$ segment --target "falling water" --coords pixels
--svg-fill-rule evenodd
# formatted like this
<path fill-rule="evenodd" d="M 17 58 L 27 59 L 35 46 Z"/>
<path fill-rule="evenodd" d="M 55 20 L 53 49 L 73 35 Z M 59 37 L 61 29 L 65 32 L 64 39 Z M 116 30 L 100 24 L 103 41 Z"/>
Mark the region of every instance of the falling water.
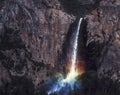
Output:
<path fill-rule="evenodd" d="M 79 33 L 81 24 L 83 18 L 80 18 L 77 28 L 76 33 L 75 31 L 76 35 L 75 33 L 75 38 L 73 38 L 73 49 L 71 54 L 71 58 L 70 61 L 71 59 L 71 64 L 69 73 L 67 74 L 66 78 L 62 78 L 61 80 L 61 78 L 56 82 L 58 83 L 54 84 L 52 88 L 48 91 L 48 95 L 50 95 L 50 94 L 58 92 L 58 94 L 60 90 L 66 87 L 66 85 L 70 85 L 68 86 L 72 89 L 74 89 L 74 84 L 76 80 L 76 77 L 82 73 L 80 72 L 78 72 L 76 68 L 77 68 L 76 65 L 77 54 L 78 40 Z"/>
<path fill-rule="evenodd" d="M 72 62 L 70 63 L 72 63 L 70 71 L 70 73 L 72 73 L 76 72 L 75 69 L 76 64 L 75 66 L 77 55 L 77 51 L 78 41 L 78 37 L 81 23 L 83 18 L 80 18 L 77 28 L 77 31 L 76 36 L 74 40 L 73 47 L 72 57 L 71 60 Z"/>

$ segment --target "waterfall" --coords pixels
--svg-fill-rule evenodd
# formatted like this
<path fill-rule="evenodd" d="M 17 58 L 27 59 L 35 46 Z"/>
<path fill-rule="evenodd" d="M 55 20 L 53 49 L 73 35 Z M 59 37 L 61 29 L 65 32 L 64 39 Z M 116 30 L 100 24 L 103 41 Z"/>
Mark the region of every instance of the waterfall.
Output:
<path fill-rule="evenodd" d="M 77 69 L 76 65 L 77 53 L 78 43 L 78 39 L 80 28 L 82 21 L 83 18 L 80 18 L 79 22 L 77 26 L 77 28 L 74 33 L 75 33 L 74 37 L 71 39 L 73 39 L 72 42 L 73 42 L 72 44 L 73 46 L 71 56 L 71 60 L 70 58 L 71 62 L 70 71 L 68 73 L 66 77 L 66 78 L 61 77 L 63 78 L 60 77 L 57 82 L 57 84 L 56 82 L 48 92 L 48 95 L 49 95 L 53 93 L 58 93 L 58 95 L 60 95 L 59 92 L 60 91 L 65 88 L 66 89 L 65 92 L 67 93 L 70 91 L 66 91 L 69 89 L 67 88 L 68 86 L 73 90 L 74 89 L 74 85 L 76 81 L 76 77 L 82 73 L 76 71 L 76 67 Z"/>
<path fill-rule="evenodd" d="M 73 72 L 75 72 L 75 65 L 77 56 L 77 52 L 78 42 L 78 38 L 81 24 L 83 18 L 80 18 L 77 28 L 75 37 L 73 45 L 73 50 L 71 60 L 71 65 L 72 63 L 70 71 Z"/>

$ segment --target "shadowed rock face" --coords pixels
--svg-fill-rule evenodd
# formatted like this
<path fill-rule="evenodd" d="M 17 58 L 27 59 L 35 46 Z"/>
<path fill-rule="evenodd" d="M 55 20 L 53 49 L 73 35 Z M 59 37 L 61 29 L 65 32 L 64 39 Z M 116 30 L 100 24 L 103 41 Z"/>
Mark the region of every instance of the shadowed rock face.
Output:
<path fill-rule="evenodd" d="M 85 16 L 85 15 L 90 13 L 90 11 L 96 8 L 99 4 L 99 0 L 59 0 L 61 4 L 65 11 L 71 14 L 73 14 L 77 16 Z"/>

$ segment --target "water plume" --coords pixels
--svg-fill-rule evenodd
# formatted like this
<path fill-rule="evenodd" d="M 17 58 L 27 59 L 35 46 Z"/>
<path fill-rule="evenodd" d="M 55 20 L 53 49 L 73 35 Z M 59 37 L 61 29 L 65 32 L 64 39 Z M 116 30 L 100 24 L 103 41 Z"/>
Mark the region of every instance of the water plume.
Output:
<path fill-rule="evenodd" d="M 74 37 L 72 40 L 72 50 L 70 56 L 70 61 L 69 65 L 70 63 L 69 70 L 69 71 L 65 79 L 62 75 L 61 75 L 57 81 L 50 89 L 47 93 L 49 94 L 47 95 L 51 95 L 53 93 L 57 93 L 59 95 L 60 91 L 66 89 L 65 94 L 66 95 L 69 93 L 69 88 L 72 90 L 74 90 L 75 83 L 76 81 L 76 77 L 82 74 L 84 72 L 83 68 L 82 70 L 78 70 L 81 69 L 77 66 L 76 62 L 77 64 L 76 60 L 77 62 L 77 54 L 78 44 L 78 40 L 80 28 L 83 18 L 80 18 L 76 31 L 75 30 L 74 34 L 75 32 Z M 64 95 L 63 93 L 62 95 Z"/>

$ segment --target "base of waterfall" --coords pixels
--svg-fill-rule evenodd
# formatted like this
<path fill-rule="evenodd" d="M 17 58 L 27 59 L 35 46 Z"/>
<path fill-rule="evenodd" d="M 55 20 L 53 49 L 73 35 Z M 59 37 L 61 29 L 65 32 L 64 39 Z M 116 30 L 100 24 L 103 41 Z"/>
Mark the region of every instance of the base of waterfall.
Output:
<path fill-rule="evenodd" d="M 65 78 L 63 77 L 64 76 L 60 74 L 56 77 L 52 78 L 53 79 L 49 81 L 47 85 L 48 90 L 47 94 L 50 95 L 70 95 L 71 92 L 74 92 L 74 90 L 80 90 L 82 88 L 82 84 L 80 78 L 79 79 L 78 81 L 78 77 L 80 77 L 79 75 L 76 76 L 75 74 L 75 77 L 72 75 L 67 74 L 69 75 Z"/>

